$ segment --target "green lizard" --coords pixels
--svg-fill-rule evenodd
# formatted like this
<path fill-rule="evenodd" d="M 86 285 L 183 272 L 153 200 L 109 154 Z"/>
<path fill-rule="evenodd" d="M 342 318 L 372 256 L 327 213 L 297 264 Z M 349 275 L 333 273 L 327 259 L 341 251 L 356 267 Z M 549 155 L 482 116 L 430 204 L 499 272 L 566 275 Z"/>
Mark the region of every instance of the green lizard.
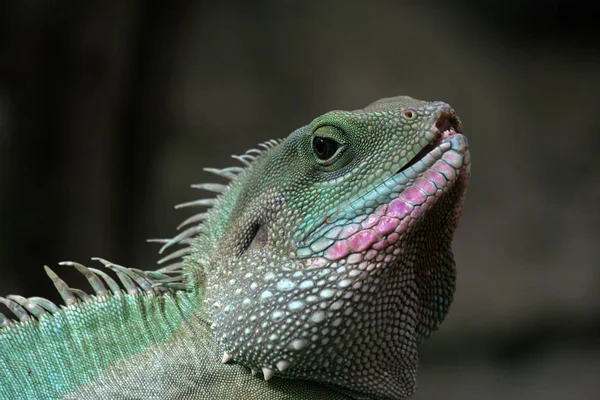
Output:
<path fill-rule="evenodd" d="M 63 263 L 80 271 L 90 283 L 93 293 L 71 288 L 46 266 L 46 270 L 66 304 L 60 307 L 41 297 L 8 296 L 0 300 L 16 317 L 13 321 L 0 313 L 0 395 L 1 399 L 92 398 L 113 399 L 401 399 L 414 393 L 418 360 L 417 345 L 440 325 L 450 305 L 455 286 L 455 266 L 450 244 L 459 218 L 469 176 L 470 154 L 458 119 L 448 104 L 397 97 L 380 100 L 357 111 L 333 111 L 322 115 L 282 140 L 270 141 L 235 158 L 246 166 L 209 170 L 232 181 L 227 185 L 203 184 L 194 187 L 218 193 L 215 199 L 203 199 L 180 206 L 212 206 L 182 223 L 187 229 L 165 242 L 162 251 L 178 244 L 182 247 L 158 262 L 172 264 L 151 272 L 131 269 L 100 260 L 113 275 L 72 262 Z"/>

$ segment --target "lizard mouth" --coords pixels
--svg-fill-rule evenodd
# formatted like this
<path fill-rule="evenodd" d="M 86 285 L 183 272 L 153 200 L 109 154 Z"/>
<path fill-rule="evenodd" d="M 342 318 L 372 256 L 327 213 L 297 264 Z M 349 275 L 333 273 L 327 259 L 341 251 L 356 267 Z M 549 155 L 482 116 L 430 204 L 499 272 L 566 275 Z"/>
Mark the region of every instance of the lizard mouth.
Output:
<path fill-rule="evenodd" d="M 298 250 L 300 258 L 307 258 L 305 267 L 317 268 L 329 262 L 348 258 L 348 261 L 368 260 L 372 257 L 385 257 L 381 252 L 389 246 L 393 251 L 395 244 L 433 208 L 445 198 L 450 191 L 455 191 L 459 195 L 453 196 L 458 204 L 464 196 L 470 168 L 470 158 L 466 136 L 462 135 L 461 123 L 450 108 L 442 108 L 438 113 L 430 129 L 433 134 L 431 141 L 406 164 L 380 185 L 340 208 L 334 213 L 328 216 L 324 223 L 308 236 Z"/>

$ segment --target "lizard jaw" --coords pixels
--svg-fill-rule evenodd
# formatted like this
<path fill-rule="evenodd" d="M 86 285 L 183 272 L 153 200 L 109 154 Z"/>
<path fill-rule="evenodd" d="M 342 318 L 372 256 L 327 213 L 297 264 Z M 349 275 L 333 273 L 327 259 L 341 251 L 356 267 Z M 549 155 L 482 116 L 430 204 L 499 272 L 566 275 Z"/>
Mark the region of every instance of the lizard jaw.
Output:
<path fill-rule="evenodd" d="M 300 258 L 306 258 L 305 268 L 321 268 L 331 262 L 348 258 L 351 263 L 365 258 L 369 261 L 371 257 L 397 242 L 436 204 L 456 185 L 460 186 L 458 190 L 463 198 L 470 169 L 470 155 L 466 137 L 462 135 L 460 123 L 451 110 L 442 110 L 431 129 L 434 134 L 432 141 L 407 164 L 382 184 L 340 209 L 329 217 L 330 224 L 325 224 L 315 231 L 305 241 L 305 246 L 299 246 L 297 253 Z M 368 205 L 375 203 L 373 207 Z"/>

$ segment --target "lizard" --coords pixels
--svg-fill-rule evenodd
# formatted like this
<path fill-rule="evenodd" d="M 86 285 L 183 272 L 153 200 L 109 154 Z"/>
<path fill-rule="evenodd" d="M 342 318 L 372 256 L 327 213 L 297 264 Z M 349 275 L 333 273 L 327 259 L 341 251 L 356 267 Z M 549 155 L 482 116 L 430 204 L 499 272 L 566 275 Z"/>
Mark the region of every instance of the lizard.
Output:
<path fill-rule="evenodd" d="M 206 170 L 228 180 L 227 184 L 207 183 L 191 186 L 216 194 L 175 207 L 208 207 L 181 223 L 179 235 L 161 241 L 163 250 L 176 249 L 159 261 L 160 267 L 152 272 L 129 268 L 101 259 L 102 270 L 73 262 L 60 263 L 77 269 L 89 281 L 92 291 L 71 288 L 49 266 L 44 268 L 64 301 L 60 306 L 44 298 L 9 295 L 0 300 L 14 316 L 0 315 L 0 399 L 169 399 L 402 399 L 415 392 L 418 363 L 417 346 L 438 327 L 449 310 L 456 284 L 456 269 L 451 244 L 464 202 L 470 171 L 470 153 L 458 116 L 445 102 L 427 102 L 403 96 L 382 99 L 355 111 L 329 111 L 281 140 L 270 140 L 236 157 L 243 166 Z"/>

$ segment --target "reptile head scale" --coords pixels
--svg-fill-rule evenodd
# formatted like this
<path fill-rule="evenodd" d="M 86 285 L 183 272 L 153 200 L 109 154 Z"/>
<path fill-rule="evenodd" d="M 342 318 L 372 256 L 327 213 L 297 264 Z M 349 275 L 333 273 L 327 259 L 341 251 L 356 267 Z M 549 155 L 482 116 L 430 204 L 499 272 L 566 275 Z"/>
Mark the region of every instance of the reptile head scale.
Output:
<path fill-rule="evenodd" d="M 224 222 L 220 230 L 198 247 L 200 270 L 208 280 L 207 304 L 212 311 L 214 334 L 225 353 L 224 358 L 262 372 L 265 378 L 280 376 L 321 381 L 361 395 L 389 398 L 405 397 L 413 393 L 416 380 L 417 344 L 437 327 L 448 310 L 455 287 L 455 267 L 450 243 L 459 217 L 469 174 L 469 151 L 458 119 L 447 103 L 422 102 L 404 96 L 379 100 L 359 111 L 331 111 L 301 128 L 261 156 L 233 183 L 209 218 Z"/>
<path fill-rule="evenodd" d="M 330 111 L 281 140 L 271 140 L 235 158 L 245 166 L 206 170 L 230 180 L 229 184 L 207 183 L 192 186 L 218 195 L 214 198 L 195 200 L 176 207 L 210 207 L 184 221 L 175 237 L 158 241 L 166 248 L 183 246 L 160 259 L 161 268 L 151 271 L 128 268 L 98 258 L 105 270 L 90 268 L 75 262 L 60 263 L 82 272 L 92 289 L 90 293 L 70 287 L 50 267 L 45 269 L 66 304 L 59 306 L 44 298 L 9 295 L 0 300 L 14 316 L 13 320 L 0 313 L 0 399 L 62 398 L 77 399 L 138 398 L 300 400 L 304 399 L 359 400 L 402 399 L 415 391 L 418 362 L 417 345 L 440 325 L 452 301 L 456 274 L 451 244 L 464 201 L 470 168 L 470 155 L 459 119 L 447 103 L 420 101 L 406 97 L 385 98 L 356 111 Z"/>

